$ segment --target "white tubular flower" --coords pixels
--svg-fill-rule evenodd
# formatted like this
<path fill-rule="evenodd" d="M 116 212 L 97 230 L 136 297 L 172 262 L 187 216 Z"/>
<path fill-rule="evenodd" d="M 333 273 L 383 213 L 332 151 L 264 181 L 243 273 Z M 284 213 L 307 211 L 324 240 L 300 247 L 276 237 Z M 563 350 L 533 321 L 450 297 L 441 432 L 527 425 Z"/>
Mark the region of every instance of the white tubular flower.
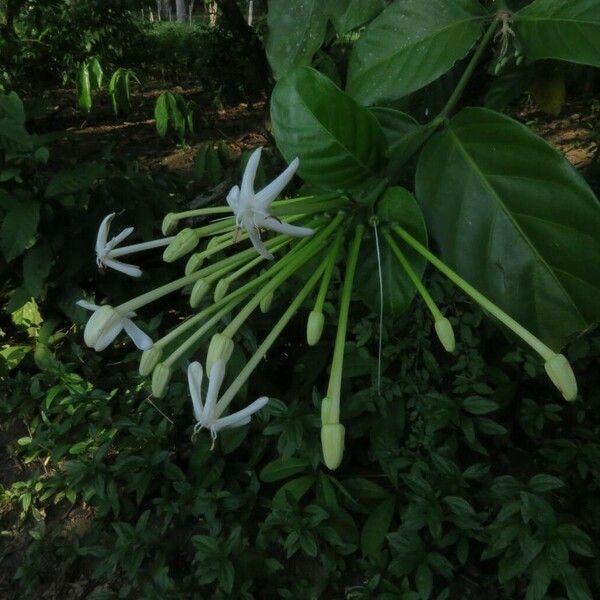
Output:
<path fill-rule="evenodd" d="M 282 222 L 269 214 L 270 205 L 276 199 L 292 178 L 299 165 L 299 158 L 294 159 L 286 169 L 274 180 L 258 193 L 254 193 L 254 181 L 260 159 L 262 147 L 253 152 L 248 161 L 243 175 L 241 187 L 234 186 L 227 195 L 227 202 L 235 214 L 237 228 L 245 228 L 254 247 L 260 255 L 267 259 L 272 260 L 273 256 L 265 247 L 260 236 L 260 229 L 268 229 L 279 233 L 297 237 L 310 236 L 315 232 L 309 228 L 295 226 Z"/>
<path fill-rule="evenodd" d="M 114 249 L 132 233 L 134 229 L 133 227 L 126 228 L 109 241 L 108 238 L 110 225 L 116 213 L 111 213 L 103 219 L 98 230 L 95 249 L 97 266 L 102 270 L 105 267 L 111 268 L 118 271 L 133 277 L 141 277 L 142 271 L 138 266 L 130 264 L 117 260 L 113 256 Z"/>
<path fill-rule="evenodd" d="M 86 345 L 97 351 L 101 351 L 108 347 L 116 338 L 123 329 L 139 350 L 149 350 L 153 345 L 152 339 L 137 326 L 130 318 L 136 315 L 133 311 L 123 315 L 113 307 L 106 305 L 100 306 L 81 300 L 75 304 L 85 309 L 93 311 L 84 331 L 84 338 Z"/>
<path fill-rule="evenodd" d="M 268 401 L 268 397 L 261 397 L 242 410 L 221 418 L 217 418 L 215 412 L 217 399 L 225 374 L 225 363 L 221 360 L 217 360 L 211 368 L 205 404 L 201 398 L 201 385 L 203 377 L 203 369 L 199 362 L 192 362 L 188 368 L 188 382 L 196 423 L 194 427 L 194 434 L 203 428 L 209 430 L 214 443 L 218 433 L 222 429 L 240 427 L 249 423 L 253 414 L 265 406 Z"/>

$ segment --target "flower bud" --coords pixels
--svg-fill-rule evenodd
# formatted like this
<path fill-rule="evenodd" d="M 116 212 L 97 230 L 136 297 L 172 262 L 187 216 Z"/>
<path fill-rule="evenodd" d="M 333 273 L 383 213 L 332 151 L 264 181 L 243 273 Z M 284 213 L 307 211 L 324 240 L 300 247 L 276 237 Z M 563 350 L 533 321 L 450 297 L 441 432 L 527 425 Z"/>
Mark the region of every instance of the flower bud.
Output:
<path fill-rule="evenodd" d="M 322 334 L 324 323 L 324 316 L 322 312 L 313 310 L 309 315 L 306 333 L 309 346 L 315 346 L 319 341 Z"/>
<path fill-rule="evenodd" d="M 576 399 L 578 391 L 576 379 L 570 364 L 563 354 L 554 354 L 550 359 L 545 362 L 545 369 L 550 379 L 562 394 L 567 401 L 572 401 Z"/>
<path fill-rule="evenodd" d="M 206 372 L 210 374 L 213 364 L 220 359 L 225 363 L 229 360 L 234 348 L 234 343 L 232 339 L 220 333 L 217 333 L 212 336 L 207 354 L 206 367 Z"/>
<path fill-rule="evenodd" d="M 106 346 L 103 342 L 104 339 L 114 339 L 115 336 L 110 335 L 111 330 L 120 329 L 122 326 L 122 316 L 111 306 L 107 305 L 103 305 L 92 314 L 87 323 L 84 332 L 84 341 L 88 347 L 93 348 L 97 351 L 103 350 Z"/>
<path fill-rule="evenodd" d="M 162 355 L 162 350 L 159 346 L 154 346 L 148 350 L 144 351 L 141 358 L 139 368 L 139 374 L 144 377 L 150 375 L 160 360 Z"/>
<path fill-rule="evenodd" d="M 325 465 L 331 470 L 337 469 L 341 463 L 343 456 L 344 448 L 345 430 L 344 425 L 338 424 L 329 424 L 321 426 L 321 438 L 324 461 Z"/>
<path fill-rule="evenodd" d="M 213 235 L 207 244 L 206 249 L 209 250 L 213 248 L 221 243 L 221 241 L 218 236 L 214 236 Z"/>
<path fill-rule="evenodd" d="M 455 338 L 452 326 L 447 318 L 440 318 L 435 323 L 435 330 L 440 341 L 446 351 L 450 353 L 454 352 L 456 346 L 455 343 Z"/>
<path fill-rule="evenodd" d="M 192 308 L 196 308 L 201 302 L 204 297 L 210 289 L 211 284 L 204 278 L 200 278 L 193 286 L 190 298 L 190 304 Z"/>
<path fill-rule="evenodd" d="M 202 252 L 191 255 L 186 264 L 185 271 L 185 275 L 189 275 L 194 272 L 200 269 L 204 261 L 204 256 Z"/>
<path fill-rule="evenodd" d="M 162 231 L 163 235 L 167 236 L 174 231 L 177 225 L 178 221 L 174 213 L 168 213 L 164 218 L 162 224 Z"/>
<path fill-rule="evenodd" d="M 322 425 L 330 424 L 331 398 L 326 397 L 322 399 L 321 408 L 321 421 Z"/>
<path fill-rule="evenodd" d="M 171 368 L 163 363 L 158 363 L 155 367 L 152 376 L 152 382 L 151 387 L 153 396 L 157 398 L 162 398 L 166 393 L 172 373 Z"/>
<path fill-rule="evenodd" d="M 260 309 L 263 314 L 268 312 L 270 308 L 274 295 L 272 291 L 267 294 L 263 296 L 260 302 Z"/>
<path fill-rule="evenodd" d="M 214 292 L 214 303 L 218 302 L 227 294 L 229 287 L 229 281 L 226 277 L 218 282 Z"/>
<path fill-rule="evenodd" d="M 163 260 L 168 263 L 170 263 L 187 254 L 193 250 L 199 244 L 199 236 L 192 228 L 187 228 L 180 231 L 163 252 Z"/>

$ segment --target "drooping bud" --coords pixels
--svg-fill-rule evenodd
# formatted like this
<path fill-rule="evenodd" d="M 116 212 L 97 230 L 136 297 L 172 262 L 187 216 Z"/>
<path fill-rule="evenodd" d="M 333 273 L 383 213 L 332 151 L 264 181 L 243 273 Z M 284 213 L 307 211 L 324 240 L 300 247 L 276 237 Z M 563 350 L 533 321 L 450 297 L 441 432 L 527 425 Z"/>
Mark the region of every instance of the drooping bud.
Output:
<path fill-rule="evenodd" d="M 110 333 L 122 327 L 122 317 L 112 306 L 104 305 L 94 311 L 89 319 L 84 330 L 84 341 L 88 347 L 93 348 L 97 351 L 103 350 L 106 346 L 103 340 L 110 339 L 109 344 L 115 336 Z"/>
<path fill-rule="evenodd" d="M 545 362 L 545 369 L 550 379 L 562 394 L 567 401 L 575 401 L 578 392 L 576 378 L 569 362 L 563 354 L 554 354 L 550 359 Z"/>
<path fill-rule="evenodd" d="M 141 358 L 139 368 L 139 374 L 144 377 L 150 375 L 160 360 L 162 355 L 162 350 L 159 346 L 154 346 L 148 350 L 144 351 Z"/>
<path fill-rule="evenodd" d="M 200 278 L 193 286 L 190 298 L 190 304 L 192 308 L 196 308 L 201 302 L 204 297 L 210 289 L 211 284 L 204 278 Z"/>
<path fill-rule="evenodd" d="M 209 250 L 217 246 L 221 243 L 218 236 L 213 236 L 209 241 L 207 244 L 206 249 Z"/>
<path fill-rule="evenodd" d="M 270 308 L 274 295 L 272 291 L 263 296 L 260 302 L 260 309 L 263 314 L 268 312 Z"/>
<path fill-rule="evenodd" d="M 172 373 L 171 368 L 163 363 L 158 363 L 155 367 L 152 376 L 152 382 L 151 387 L 153 396 L 157 398 L 162 398 L 166 393 Z"/>
<path fill-rule="evenodd" d="M 455 338 L 452 326 L 447 318 L 443 318 L 439 319 L 435 322 L 435 329 L 439 339 L 445 350 L 450 353 L 454 352 L 456 346 L 455 342 Z"/>
<path fill-rule="evenodd" d="M 329 424 L 321 426 L 321 438 L 324 462 L 327 467 L 331 470 L 337 469 L 341 463 L 343 457 L 345 437 L 345 427 L 338 423 L 336 424 Z"/>
<path fill-rule="evenodd" d="M 167 236 L 174 231 L 177 225 L 178 221 L 174 213 L 168 213 L 164 218 L 162 224 L 162 231 L 163 235 Z"/>
<path fill-rule="evenodd" d="M 168 263 L 170 263 L 187 254 L 193 250 L 199 244 L 199 236 L 192 228 L 187 228 L 180 231 L 163 252 L 163 260 Z"/>
<path fill-rule="evenodd" d="M 232 339 L 220 333 L 217 333 L 212 336 L 207 354 L 206 365 L 206 372 L 210 373 L 215 362 L 220 359 L 225 363 L 227 363 L 234 349 L 234 343 Z"/>
<path fill-rule="evenodd" d="M 189 275 L 194 272 L 201 268 L 204 261 L 204 256 L 202 252 L 191 255 L 186 264 L 185 271 L 185 275 Z"/>
<path fill-rule="evenodd" d="M 214 302 L 218 302 L 227 294 L 229 287 L 229 281 L 226 277 L 218 282 L 214 292 Z"/>
<path fill-rule="evenodd" d="M 331 399 L 327 397 L 322 399 L 321 406 L 321 421 L 322 425 L 330 424 Z"/>
<path fill-rule="evenodd" d="M 324 323 L 324 314 L 320 311 L 313 310 L 309 315 L 307 323 L 307 329 L 306 333 L 309 346 L 315 346 L 319 341 L 322 334 Z"/>

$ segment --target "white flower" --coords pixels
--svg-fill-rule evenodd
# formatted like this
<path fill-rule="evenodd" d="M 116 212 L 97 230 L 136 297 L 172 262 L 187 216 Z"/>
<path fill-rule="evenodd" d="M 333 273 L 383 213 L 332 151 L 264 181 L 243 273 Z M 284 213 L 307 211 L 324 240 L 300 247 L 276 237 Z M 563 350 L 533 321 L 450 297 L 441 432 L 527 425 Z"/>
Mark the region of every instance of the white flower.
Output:
<path fill-rule="evenodd" d="M 194 415 L 197 422 L 194 428 L 194 434 L 203 428 L 208 429 L 214 442 L 220 429 L 238 427 L 248 424 L 251 420 L 251 416 L 266 405 L 268 401 L 268 397 L 261 397 L 243 409 L 227 416 L 219 418 L 215 414 L 217 399 L 225 374 L 225 362 L 217 359 L 210 370 L 209 383 L 204 406 L 201 399 L 201 386 L 203 375 L 203 369 L 199 362 L 192 362 L 188 368 L 188 377 L 189 389 L 193 405 Z"/>
<path fill-rule="evenodd" d="M 130 226 L 108 241 L 110 225 L 116 213 L 111 213 L 104 218 L 98 230 L 95 249 L 97 266 L 101 269 L 108 267 L 134 277 L 140 277 L 142 273 L 141 269 L 137 266 L 114 259 L 114 249 L 126 238 L 133 232 L 134 228 Z"/>
<path fill-rule="evenodd" d="M 272 256 L 261 241 L 260 229 L 269 229 L 284 234 L 297 237 L 308 236 L 314 234 L 313 229 L 295 226 L 282 222 L 269 214 L 270 205 L 276 199 L 292 178 L 299 165 L 298 158 L 294 159 L 286 169 L 274 180 L 259 192 L 255 194 L 254 189 L 254 181 L 262 150 L 260 147 L 253 152 L 248 161 L 243 175 L 241 189 L 235 185 L 227 195 L 227 202 L 235 214 L 237 227 L 246 229 L 253 245 L 259 254 L 267 259 L 272 260 Z"/>
<path fill-rule="evenodd" d="M 101 351 L 110 345 L 123 329 L 134 343 L 139 350 L 149 350 L 153 345 L 152 339 L 130 320 L 136 313 L 130 312 L 123 315 L 116 309 L 108 305 L 98 306 L 80 299 L 76 304 L 85 309 L 93 311 L 84 331 L 84 340 L 87 345 L 97 351 Z"/>

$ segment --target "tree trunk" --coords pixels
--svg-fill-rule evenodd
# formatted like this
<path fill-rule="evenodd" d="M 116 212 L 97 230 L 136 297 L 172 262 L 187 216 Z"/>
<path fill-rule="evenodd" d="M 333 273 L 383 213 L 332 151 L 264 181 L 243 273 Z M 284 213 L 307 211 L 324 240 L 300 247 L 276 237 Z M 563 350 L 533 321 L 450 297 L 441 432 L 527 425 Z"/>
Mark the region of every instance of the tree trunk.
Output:
<path fill-rule="evenodd" d="M 186 22 L 187 18 L 186 4 L 186 0 L 176 0 L 176 18 L 178 22 L 182 23 Z"/>
<path fill-rule="evenodd" d="M 159 21 L 160 22 L 162 18 L 162 0 L 156 0 L 157 10 L 157 21 Z"/>
<path fill-rule="evenodd" d="M 252 26 L 253 22 L 253 0 L 249 0 L 248 9 L 248 15 L 247 22 L 250 27 Z"/>
<path fill-rule="evenodd" d="M 217 0 L 217 3 L 221 10 L 226 25 L 233 34 L 235 39 L 239 41 L 242 45 L 246 47 L 249 60 L 253 67 L 252 79 L 257 90 L 266 90 L 270 79 L 270 69 L 263 46 L 251 27 L 249 27 L 245 17 L 239 8 L 235 0 Z"/>
<path fill-rule="evenodd" d="M 211 27 L 215 27 L 217 23 L 217 19 L 218 7 L 216 1 L 212 1 L 208 3 L 207 7 L 209 18 L 209 24 Z"/>
<path fill-rule="evenodd" d="M 189 18 L 189 23 L 192 24 L 193 22 L 193 16 L 194 4 L 194 0 L 190 0 L 189 8 L 188 12 Z"/>

